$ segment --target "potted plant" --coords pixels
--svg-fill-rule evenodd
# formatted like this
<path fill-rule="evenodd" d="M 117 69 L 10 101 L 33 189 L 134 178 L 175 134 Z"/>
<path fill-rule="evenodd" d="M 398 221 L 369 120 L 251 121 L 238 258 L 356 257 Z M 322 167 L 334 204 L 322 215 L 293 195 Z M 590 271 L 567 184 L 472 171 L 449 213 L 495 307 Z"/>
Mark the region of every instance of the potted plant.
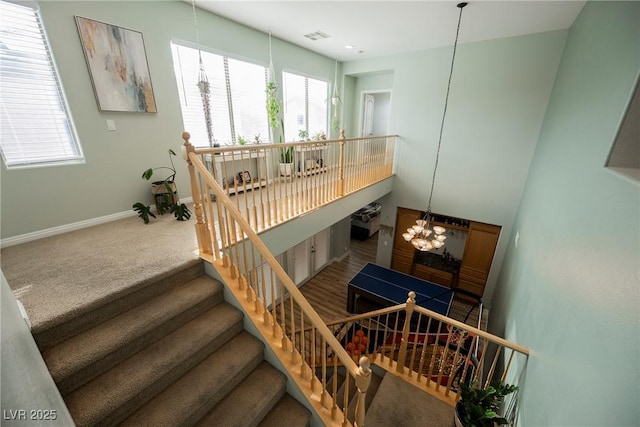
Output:
<path fill-rule="evenodd" d="M 500 406 L 503 402 L 503 398 L 517 390 L 518 386 L 506 384 L 499 380 L 491 383 L 489 387 L 485 389 L 476 387 L 476 382 L 466 383 L 460 382 L 461 396 L 455 407 L 455 425 L 459 427 L 493 427 L 497 425 L 509 424 L 507 420 L 499 415 Z"/>
<path fill-rule="evenodd" d="M 289 176 L 292 174 L 293 168 L 294 146 L 289 146 L 280 148 L 280 159 L 279 168 L 281 176 Z"/>
<path fill-rule="evenodd" d="M 277 98 L 277 84 L 273 81 L 268 81 L 266 85 L 265 94 L 266 92 L 266 108 L 268 117 L 268 121 L 269 125 L 272 130 L 278 127 L 278 117 L 281 109 L 280 104 Z"/>
<path fill-rule="evenodd" d="M 172 173 L 163 180 L 153 181 L 151 184 L 151 192 L 154 197 L 157 212 L 162 215 L 167 212 L 173 213 L 176 219 L 180 221 L 188 220 L 191 216 L 191 212 L 185 204 L 179 202 L 175 180 L 176 172 L 172 157 L 177 155 L 171 148 L 168 152 L 171 167 L 166 166 L 148 169 L 143 172 L 142 178 L 146 180 L 150 180 L 156 170 L 163 169 L 169 170 Z M 132 207 L 138 214 L 145 224 L 149 223 L 150 217 L 156 218 L 155 214 L 151 211 L 151 207 L 141 202 L 136 202 Z"/>

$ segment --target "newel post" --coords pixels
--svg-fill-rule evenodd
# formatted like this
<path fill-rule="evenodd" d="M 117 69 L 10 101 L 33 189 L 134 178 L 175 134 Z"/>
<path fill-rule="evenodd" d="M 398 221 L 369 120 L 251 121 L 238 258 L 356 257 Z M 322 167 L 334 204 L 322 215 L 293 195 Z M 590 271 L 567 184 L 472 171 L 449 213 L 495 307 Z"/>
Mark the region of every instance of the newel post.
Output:
<path fill-rule="evenodd" d="M 365 423 L 365 402 L 367 390 L 371 381 L 371 377 L 370 360 L 366 357 L 362 356 L 359 360 L 358 374 L 355 378 L 355 384 L 357 388 L 357 399 L 355 411 L 355 427 L 364 427 Z"/>
<path fill-rule="evenodd" d="M 199 250 L 200 254 L 212 254 L 212 247 L 206 223 L 204 220 L 204 216 L 202 207 L 201 194 L 199 190 L 194 166 L 189 157 L 189 153 L 195 153 L 195 147 L 189 142 L 190 134 L 186 131 L 181 134 L 184 141 L 183 150 L 183 156 L 187 163 L 191 184 L 191 190 L 194 206 L 196 221 L 195 226 Z"/>
<path fill-rule="evenodd" d="M 345 130 L 342 128 L 339 140 L 339 145 L 340 149 L 339 156 L 338 171 L 337 194 L 340 197 L 344 196 L 344 169 L 345 157 L 344 153 L 345 147 L 344 149 L 345 141 Z"/>
<path fill-rule="evenodd" d="M 414 310 L 415 304 L 415 292 L 410 291 L 406 303 L 406 315 L 403 326 L 400 346 L 397 363 L 396 370 L 400 373 L 404 373 L 408 342 L 407 341 L 409 336 L 411 319 Z"/>

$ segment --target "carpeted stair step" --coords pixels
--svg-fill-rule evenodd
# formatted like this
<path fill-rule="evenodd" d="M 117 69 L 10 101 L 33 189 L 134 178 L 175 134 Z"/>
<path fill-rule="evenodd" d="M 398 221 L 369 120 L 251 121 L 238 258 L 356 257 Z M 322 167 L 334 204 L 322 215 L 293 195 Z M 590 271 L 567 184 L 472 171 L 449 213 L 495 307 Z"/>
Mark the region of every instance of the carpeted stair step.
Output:
<path fill-rule="evenodd" d="M 305 407 L 288 394 L 285 394 L 277 403 L 274 407 L 260 423 L 257 427 L 308 427 L 311 419 L 311 412 Z"/>
<path fill-rule="evenodd" d="M 41 351 L 45 351 L 54 345 L 129 310 L 135 306 L 175 287 L 192 280 L 204 274 L 204 265 L 202 261 L 197 260 L 170 272 L 164 272 L 156 276 L 134 284 L 121 291 L 94 300 L 90 303 L 57 317 L 49 319 L 37 325 L 32 329 L 32 333 Z"/>
<path fill-rule="evenodd" d="M 202 361 L 236 335 L 243 329 L 242 313 L 227 303 L 220 303 L 205 312 L 108 371 L 95 378 L 64 398 L 77 426 L 117 424 Z"/>
<path fill-rule="evenodd" d="M 437 427 L 451 427 L 454 422 L 454 408 L 448 404 L 394 375 L 386 374 L 379 387 L 374 400 L 368 408 L 365 418 L 365 426 L 370 427 L 387 427 L 391 425 L 406 427 L 422 427 L 426 425 Z"/>
<path fill-rule="evenodd" d="M 123 422 L 122 426 L 140 427 L 145 426 L 182 426 L 191 425 L 199 420 L 246 378 L 263 360 L 264 344 L 247 332 L 243 331 L 200 363 L 169 387 L 149 401 L 135 413 Z M 257 404 L 250 402 L 248 407 L 242 406 L 239 401 L 235 409 L 249 413 L 252 405 Z M 216 419 L 212 425 L 228 426 Z M 260 396 L 252 395 L 252 399 L 259 400 Z M 277 387 L 282 387 L 279 382 Z"/>
<path fill-rule="evenodd" d="M 223 300 L 223 285 L 205 274 L 195 279 L 143 303 L 132 309 L 90 329 L 70 338 L 44 352 L 43 357 L 55 382 L 64 397 L 93 378 L 102 373 L 181 326 Z"/>
<path fill-rule="evenodd" d="M 214 425 L 219 425 L 227 427 L 241 427 L 256 426 L 286 393 L 286 378 L 282 373 L 266 362 L 263 362 L 255 369 L 202 419 L 196 425 L 200 427 L 206 427 Z"/>

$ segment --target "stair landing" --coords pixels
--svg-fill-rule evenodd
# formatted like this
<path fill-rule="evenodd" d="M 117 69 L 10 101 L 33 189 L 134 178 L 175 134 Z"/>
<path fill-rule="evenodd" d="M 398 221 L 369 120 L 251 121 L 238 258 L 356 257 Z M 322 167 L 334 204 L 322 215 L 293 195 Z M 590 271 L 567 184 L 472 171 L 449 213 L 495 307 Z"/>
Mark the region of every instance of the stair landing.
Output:
<path fill-rule="evenodd" d="M 384 377 L 366 414 L 365 423 L 366 427 L 386 427 L 390 426 L 399 427 L 452 427 L 454 422 L 454 408 L 399 378 L 392 374 L 388 373 Z"/>

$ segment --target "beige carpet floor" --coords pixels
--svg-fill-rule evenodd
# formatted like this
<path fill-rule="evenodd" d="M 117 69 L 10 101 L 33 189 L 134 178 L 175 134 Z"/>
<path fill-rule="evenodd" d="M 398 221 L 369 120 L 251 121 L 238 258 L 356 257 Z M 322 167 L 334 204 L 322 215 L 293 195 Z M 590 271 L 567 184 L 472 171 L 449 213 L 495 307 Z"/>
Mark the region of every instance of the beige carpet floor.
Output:
<path fill-rule="evenodd" d="M 84 312 L 113 294 L 125 295 L 155 278 L 161 278 L 178 268 L 199 262 L 193 219 L 181 223 L 168 214 L 151 221 L 147 226 L 137 216 L 1 249 L 0 254 L 0 265 L 15 296 L 24 304 L 35 332 L 70 317 L 76 312 Z"/>

